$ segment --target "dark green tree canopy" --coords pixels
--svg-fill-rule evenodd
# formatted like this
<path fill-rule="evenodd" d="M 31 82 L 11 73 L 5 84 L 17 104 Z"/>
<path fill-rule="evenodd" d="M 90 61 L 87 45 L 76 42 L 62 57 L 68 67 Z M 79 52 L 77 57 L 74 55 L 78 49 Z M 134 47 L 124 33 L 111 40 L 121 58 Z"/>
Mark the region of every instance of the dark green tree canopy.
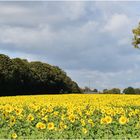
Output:
<path fill-rule="evenodd" d="M 34 94 L 47 93 L 80 93 L 81 91 L 77 84 L 69 77 L 68 77 L 66 73 L 57 66 L 53 66 L 49 64 L 40 62 L 39 61 L 35 62 L 28 62 L 27 60 L 18 58 L 11 59 L 7 56 L 2 54 L 0 54 L 0 91 L 1 95 L 6 95 L 11 94 L 15 95 L 20 94 L 29 94 L 36 93 Z"/>
<path fill-rule="evenodd" d="M 135 89 L 132 87 L 127 87 L 129 88 L 125 88 L 123 91 L 123 93 L 128 94 L 135 94 Z"/>

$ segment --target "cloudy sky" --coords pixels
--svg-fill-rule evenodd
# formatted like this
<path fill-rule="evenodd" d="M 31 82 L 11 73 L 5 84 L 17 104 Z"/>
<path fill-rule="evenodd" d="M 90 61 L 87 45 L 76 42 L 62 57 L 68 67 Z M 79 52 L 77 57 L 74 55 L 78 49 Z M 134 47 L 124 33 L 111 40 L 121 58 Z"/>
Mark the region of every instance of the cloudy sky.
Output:
<path fill-rule="evenodd" d="M 75 81 L 82 87 L 87 86 L 100 89 L 117 87 L 122 88 L 130 86 L 136 87 L 140 87 L 140 49 L 134 49 L 131 43 L 132 41 L 132 29 L 137 26 L 140 19 L 140 7 L 139 9 L 140 2 L 98 2 L 94 1 L 86 2 L 45 2 L 0 2 L 0 53 L 3 53 L 13 58 L 14 57 L 26 58 L 30 61 L 39 60 L 50 64 L 59 66 L 61 68 Z"/>

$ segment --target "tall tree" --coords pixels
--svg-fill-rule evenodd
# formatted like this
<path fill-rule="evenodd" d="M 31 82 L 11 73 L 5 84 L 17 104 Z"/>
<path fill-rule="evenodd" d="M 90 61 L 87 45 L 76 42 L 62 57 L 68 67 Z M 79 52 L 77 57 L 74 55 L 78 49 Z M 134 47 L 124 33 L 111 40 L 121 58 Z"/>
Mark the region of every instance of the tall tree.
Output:
<path fill-rule="evenodd" d="M 0 56 L 0 93 L 4 95 L 9 95 L 9 94 L 13 95 L 22 94 L 28 94 L 53 93 L 80 93 L 81 91 L 77 84 L 61 69 L 57 66 L 53 66 L 46 63 L 39 62 L 28 62 L 27 60 L 18 58 L 11 59 L 7 56 L 2 54 Z"/>
<path fill-rule="evenodd" d="M 6 91 L 7 91 L 7 92 L 12 90 L 13 88 L 12 84 L 13 80 L 14 66 L 12 61 L 8 56 L 1 54 L 0 55 L 0 89 L 1 93 L 2 93 Z"/>

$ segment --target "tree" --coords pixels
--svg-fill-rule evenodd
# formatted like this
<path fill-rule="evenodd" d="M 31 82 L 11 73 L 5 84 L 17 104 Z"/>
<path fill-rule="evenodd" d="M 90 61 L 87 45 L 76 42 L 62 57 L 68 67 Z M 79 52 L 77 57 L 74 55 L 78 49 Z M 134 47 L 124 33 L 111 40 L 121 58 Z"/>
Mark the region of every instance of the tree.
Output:
<path fill-rule="evenodd" d="M 107 94 L 109 90 L 107 89 L 103 89 L 103 93 L 106 94 Z"/>
<path fill-rule="evenodd" d="M 132 44 L 133 44 L 135 48 L 139 48 L 140 40 L 140 22 L 137 28 L 136 26 L 135 30 L 134 28 L 132 31 L 134 35 Z"/>
<path fill-rule="evenodd" d="M 85 86 L 83 90 L 85 91 L 83 92 L 91 92 L 92 91 L 89 87 Z"/>
<path fill-rule="evenodd" d="M 5 55 L 1 54 L 0 57 L 0 93 L 7 95 L 12 94 L 10 95 L 25 94 L 30 94 L 35 93 L 33 94 L 48 93 L 81 93 L 81 91 L 79 87 L 76 82 L 72 81 L 72 79 L 61 69 L 57 66 L 53 66 L 46 63 L 39 62 L 29 62 L 25 59 L 16 58 L 12 59 Z"/>
<path fill-rule="evenodd" d="M 127 87 L 129 88 L 125 88 L 123 91 L 123 93 L 128 94 L 135 94 L 135 91 L 133 87 Z"/>
<path fill-rule="evenodd" d="M 105 89 L 104 88 L 103 93 L 108 94 L 120 94 L 121 92 L 119 88 L 114 88 L 110 89 Z"/>
<path fill-rule="evenodd" d="M 37 74 L 36 74 L 34 70 L 31 69 L 28 61 L 24 59 L 16 58 L 12 59 L 12 60 L 15 67 L 15 71 L 13 77 L 13 79 L 15 91 L 19 92 L 17 93 L 29 91 L 34 91 L 36 89 L 37 83 L 38 83 L 40 79 Z"/>
<path fill-rule="evenodd" d="M 122 91 L 118 88 L 114 88 L 110 90 L 111 93 L 116 94 L 120 94 L 121 92 Z"/>
<path fill-rule="evenodd" d="M 93 89 L 93 92 L 98 92 L 98 90 L 97 89 Z"/>
<path fill-rule="evenodd" d="M 0 93 L 8 92 L 12 90 L 13 88 L 13 84 L 12 86 L 13 81 L 14 67 L 12 60 L 7 56 L 3 54 L 0 54 Z"/>
<path fill-rule="evenodd" d="M 134 91 L 135 89 L 135 94 L 140 94 L 140 88 L 135 88 Z"/>

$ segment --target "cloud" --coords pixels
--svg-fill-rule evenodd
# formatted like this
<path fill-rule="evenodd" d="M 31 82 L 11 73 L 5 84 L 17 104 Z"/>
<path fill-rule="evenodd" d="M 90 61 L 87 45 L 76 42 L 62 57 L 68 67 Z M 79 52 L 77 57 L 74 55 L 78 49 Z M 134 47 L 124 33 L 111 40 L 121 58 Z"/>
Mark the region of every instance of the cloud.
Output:
<path fill-rule="evenodd" d="M 136 12 L 139 13 L 139 7 L 137 8 L 138 3 L 132 5 L 128 2 L 47 2 L 43 1 L 41 2 L 2 2 L 0 6 L 0 51 L 12 57 L 24 57 L 30 60 L 38 60 L 59 66 L 67 72 L 72 78 L 78 82 L 80 86 L 87 86 L 89 80 L 93 81 L 93 85 L 99 89 L 115 87 L 124 87 L 128 85 L 138 85 L 138 79 L 139 75 L 138 70 L 140 69 L 139 64 L 139 51 L 133 48 L 131 44 L 132 34 L 131 30 L 138 22 L 138 17 L 134 16 Z"/>
<path fill-rule="evenodd" d="M 123 27 L 124 28 L 131 23 L 130 22 L 130 21 L 128 17 L 124 14 L 114 14 L 109 20 L 106 24 L 104 28 L 104 31 L 107 31 L 112 33 L 121 32 L 122 29 L 123 31 Z"/>
<path fill-rule="evenodd" d="M 44 40 L 44 36 L 46 41 L 51 41 L 51 38 L 53 38 L 49 28 L 47 26 L 43 27 L 33 28 L 17 27 L 7 26 L 2 26 L 1 25 L 0 30 L 3 34 L 0 35 L 0 41 L 3 43 L 11 43 L 16 45 L 20 47 L 20 45 L 26 45 L 24 44 L 32 45 L 30 44 L 34 45 L 38 42 L 39 43 Z"/>
<path fill-rule="evenodd" d="M 139 87 L 139 83 L 140 83 L 138 79 L 136 78 L 140 76 L 140 72 L 139 74 L 140 69 L 134 68 L 134 70 L 130 70 L 115 72 L 102 72 L 90 70 L 86 70 L 76 71 L 78 70 L 70 71 L 68 69 L 68 75 L 69 75 L 73 78 L 79 83 L 81 83 L 81 86 L 84 87 L 85 85 L 88 86 L 93 89 L 94 88 L 98 88 L 99 90 L 108 89 L 115 88 L 113 87 L 123 89 L 129 86 L 136 87 L 134 88 Z"/>
<path fill-rule="evenodd" d="M 74 2 L 63 2 L 63 5 L 66 5 L 61 7 L 62 8 L 62 12 L 64 17 L 69 19 L 72 20 L 76 20 L 80 18 L 85 14 L 86 10 L 85 11 L 86 4 L 87 3 L 83 2 L 75 1 L 77 2 L 72 3 Z"/>

